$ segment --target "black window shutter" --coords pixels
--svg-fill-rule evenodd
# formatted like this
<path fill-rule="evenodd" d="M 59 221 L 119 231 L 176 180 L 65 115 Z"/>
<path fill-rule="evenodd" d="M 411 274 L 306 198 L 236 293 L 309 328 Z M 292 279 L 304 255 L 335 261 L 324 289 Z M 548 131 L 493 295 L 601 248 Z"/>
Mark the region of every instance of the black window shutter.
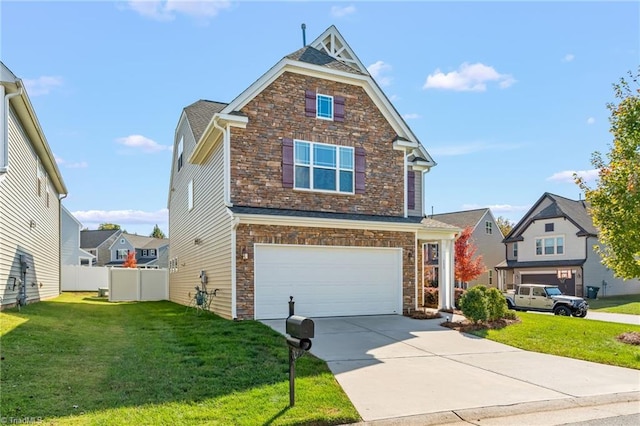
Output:
<path fill-rule="evenodd" d="M 407 191 L 407 199 L 408 197 L 407 208 L 410 209 L 415 209 L 415 173 L 414 171 L 410 171 L 408 172 L 407 181 L 408 185 L 407 186 L 408 190 Z"/>
<path fill-rule="evenodd" d="M 315 92 L 310 90 L 306 90 L 305 93 L 305 115 L 308 117 L 316 117 L 316 94 Z"/>
<path fill-rule="evenodd" d="M 282 184 L 283 188 L 293 188 L 294 180 L 294 146 L 292 138 L 283 138 L 282 143 Z"/>
<path fill-rule="evenodd" d="M 365 173 L 366 165 L 365 156 L 365 152 L 364 148 L 356 147 L 354 151 L 355 159 L 355 194 L 361 194 L 365 193 Z"/>
<path fill-rule="evenodd" d="M 342 122 L 344 121 L 345 109 L 345 98 L 341 96 L 335 96 L 334 99 L 334 121 Z"/>

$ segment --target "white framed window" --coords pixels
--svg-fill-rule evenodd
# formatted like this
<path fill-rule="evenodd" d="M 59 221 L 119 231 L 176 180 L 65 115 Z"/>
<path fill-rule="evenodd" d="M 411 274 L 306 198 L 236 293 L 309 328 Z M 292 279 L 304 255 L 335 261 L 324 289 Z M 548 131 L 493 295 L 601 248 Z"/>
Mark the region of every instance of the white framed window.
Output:
<path fill-rule="evenodd" d="M 294 164 L 295 168 L 294 179 L 294 188 L 333 192 L 346 193 L 350 194 L 354 193 L 354 148 L 295 140 L 294 145 Z"/>
<path fill-rule="evenodd" d="M 116 254 L 116 259 L 126 259 L 129 252 L 129 250 L 127 249 L 117 249 Z"/>
<path fill-rule="evenodd" d="M 333 120 L 333 96 L 326 95 L 320 94 L 316 94 L 316 117 L 322 119 Z"/>
<path fill-rule="evenodd" d="M 518 243 L 516 242 L 514 243 L 513 244 L 513 257 L 516 258 L 518 257 Z"/>
<path fill-rule="evenodd" d="M 193 180 L 190 180 L 188 184 L 188 209 L 189 211 L 193 209 L 194 202 L 193 195 Z"/>
<path fill-rule="evenodd" d="M 125 244 L 125 242 L 126 242 L 124 238 L 123 237 L 120 241 L 120 244 Z"/>
<path fill-rule="evenodd" d="M 156 250 L 154 249 L 149 249 L 148 254 L 149 252 L 149 256 L 155 256 L 156 254 Z"/>
<path fill-rule="evenodd" d="M 492 222 L 488 221 L 486 221 L 485 224 L 485 231 L 487 235 L 491 235 L 492 233 Z"/>
<path fill-rule="evenodd" d="M 488 270 L 488 284 L 491 285 L 493 284 L 493 270 L 489 269 L 491 270 Z"/>
<path fill-rule="evenodd" d="M 557 255 L 564 254 L 564 236 L 551 236 L 553 237 L 536 238 L 535 242 L 536 246 L 535 255 Z"/>
<path fill-rule="evenodd" d="M 178 144 L 177 157 L 177 167 L 178 171 L 180 171 L 182 167 L 183 163 L 183 150 L 184 148 L 183 137 L 182 135 Z"/>
<path fill-rule="evenodd" d="M 148 256 L 148 250 L 144 249 L 142 251 L 142 256 L 144 257 Z"/>

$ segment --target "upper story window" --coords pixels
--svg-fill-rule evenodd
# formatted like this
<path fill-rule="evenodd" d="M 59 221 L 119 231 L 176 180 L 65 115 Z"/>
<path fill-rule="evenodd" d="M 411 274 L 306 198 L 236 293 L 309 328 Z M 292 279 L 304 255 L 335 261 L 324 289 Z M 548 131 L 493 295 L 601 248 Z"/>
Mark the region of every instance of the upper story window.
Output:
<path fill-rule="evenodd" d="M 545 232 L 553 232 L 554 230 L 554 223 L 546 223 L 545 226 Z"/>
<path fill-rule="evenodd" d="M 194 205 L 193 190 L 193 180 L 190 180 L 188 184 L 188 210 L 192 210 Z"/>
<path fill-rule="evenodd" d="M 486 221 L 485 224 L 485 231 L 487 235 L 491 235 L 492 233 L 492 222 L 488 221 Z"/>
<path fill-rule="evenodd" d="M 123 237 L 120 241 L 120 244 L 125 244 L 125 240 Z"/>
<path fill-rule="evenodd" d="M 535 240 L 536 248 L 535 255 L 558 255 L 564 253 L 564 238 L 561 236 L 556 236 L 554 237 L 538 238 Z"/>
<path fill-rule="evenodd" d="M 350 147 L 337 146 L 303 141 L 294 141 L 294 163 L 295 167 L 294 180 L 294 188 L 345 193 L 354 193 L 354 149 Z"/>
<path fill-rule="evenodd" d="M 144 257 L 148 256 L 148 250 L 144 249 L 142 251 L 142 256 Z"/>
<path fill-rule="evenodd" d="M 156 250 L 154 249 L 149 249 L 148 254 L 149 252 L 149 256 L 156 256 Z"/>
<path fill-rule="evenodd" d="M 518 243 L 516 242 L 514 243 L 513 244 L 513 257 L 516 258 L 518 257 Z"/>
<path fill-rule="evenodd" d="M 45 187 L 47 180 L 47 176 L 43 166 L 41 162 L 39 161 L 38 160 L 37 167 L 37 195 L 40 196 L 42 195 L 43 189 Z"/>
<path fill-rule="evenodd" d="M 127 258 L 129 251 L 128 249 L 117 249 L 116 254 L 116 259 L 123 259 Z"/>
<path fill-rule="evenodd" d="M 316 117 L 323 119 L 333 120 L 333 97 L 328 95 L 316 94 Z"/>
<path fill-rule="evenodd" d="M 183 163 L 183 152 L 184 148 L 183 137 L 182 135 L 178 144 L 177 159 L 177 166 L 179 172 L 182 167 Z"/>
<path fill-rule="evenodd" d="M 313 117 L 326 120 L 331 120 L 343 123 L 345 115 L 345 98 L 342 96 L 334 96 L 318 93 L 314 90 L 305 90 L 305 115 L 308 117 Z"/>

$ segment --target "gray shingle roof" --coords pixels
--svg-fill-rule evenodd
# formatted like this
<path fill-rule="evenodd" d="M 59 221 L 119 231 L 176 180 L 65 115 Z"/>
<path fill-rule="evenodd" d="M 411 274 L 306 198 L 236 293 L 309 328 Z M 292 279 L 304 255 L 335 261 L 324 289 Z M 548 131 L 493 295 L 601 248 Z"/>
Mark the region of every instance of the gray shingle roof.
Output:
<path fill-rule="evenodd" d="M 125 233 L 121 236 L 125 238 L 137 249 L 156 249 L 165 246 L 169 244 L 169 240 L 165 238 L 165 239 L 156 238 Z"/>
<path fill-rule="evenodd" d="M 184 110 L 194 135 L 196 142 L 198 141 L 209 124 L 214 114 L 219 112 L 229 104 L 205 100 L 199 100 L 194 103 L 184 108 Z"/>
<path fill-rule="evenodd" d="M 94 249 L 104 242 L 114 234 L 121 231 L 117 230 L 82 230 L 80 234 L 80 247 L 84 249 Z"/>
<path fill-rule="evenodd" d="M 453 225 L 460 228 L 464 228 L 470 226 L 475 229 L 478 223 L 484 216 L 488 212 L 489 208 L 484 208 L 480 209 L 446 213 L 431 215 L 430 217 L 438 221 Z"/>
<path fill-rule="evenodd" d="M 544 267 L 559 267 L 580 266 L 585 263 L 586 259 L 571 259 L 569 260 L 562 260 L 540 261 L 528 261 L 520 262 L 513 260 L 509 260 L 505 262 L 501 262 L 497 267 L 500 269 L 523 268 Z"/>
<path fill-rule="evenodd" d="M 355 68 L 343 63 L 329 55 L 310 46 L 306 46 L 286 56 L 286 58 L 316 65 L 323 66 L 334 69 L 354 74 L 365 75 Z"/>

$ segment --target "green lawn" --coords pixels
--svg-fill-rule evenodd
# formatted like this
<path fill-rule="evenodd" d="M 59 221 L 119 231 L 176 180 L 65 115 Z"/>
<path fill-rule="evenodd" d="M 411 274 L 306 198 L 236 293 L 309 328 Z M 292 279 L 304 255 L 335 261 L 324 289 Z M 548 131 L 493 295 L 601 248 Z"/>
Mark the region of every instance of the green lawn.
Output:
<path fill-rule="evenodd" d="M 228 321 L 210 314 L 199 315 L 171 302 L 113 303 L 94 297 L 95 293 L 64 294 L 53 300 L 29 305 L 20 312 L 10 310 L 0 313 L 1 351 L 1 382 L 0 405 L 2 418 L 42 418 L 46 424 L 74 425 L 79 424 L 117 425 L 126 424 L 158 425 L 207 424 L 215 425 L 298 424 L 327 425 L 359 421 L 359 415 L 323 361 L 308 355 L 297 360 L 296 405 L 289 409 L 288 376 L 288 351 L 284 337 L 257 321 Z"/>
<path fill-rule="evenodd" d="M 640 326 L 599 321 L 591 321 L 586 319 L 521 312 L 516 315 L 521 319 L 521 323 L 513 324 L 502 329 L 477 331 L 472 334 L 526 350 L 557 355 L 566 357 L 631 368 L 640 369 L 640 346 L 621 343 L 615 338 L 624 332 L 640 332 Z"/>
<path fill-rule="evenodd" d="M 590 309 L 605 312 L 607 312 L 640 315 L 640 294 L 634 295 L 620 296 L 597 298 L 599 299 L 587 299 Z"/>

